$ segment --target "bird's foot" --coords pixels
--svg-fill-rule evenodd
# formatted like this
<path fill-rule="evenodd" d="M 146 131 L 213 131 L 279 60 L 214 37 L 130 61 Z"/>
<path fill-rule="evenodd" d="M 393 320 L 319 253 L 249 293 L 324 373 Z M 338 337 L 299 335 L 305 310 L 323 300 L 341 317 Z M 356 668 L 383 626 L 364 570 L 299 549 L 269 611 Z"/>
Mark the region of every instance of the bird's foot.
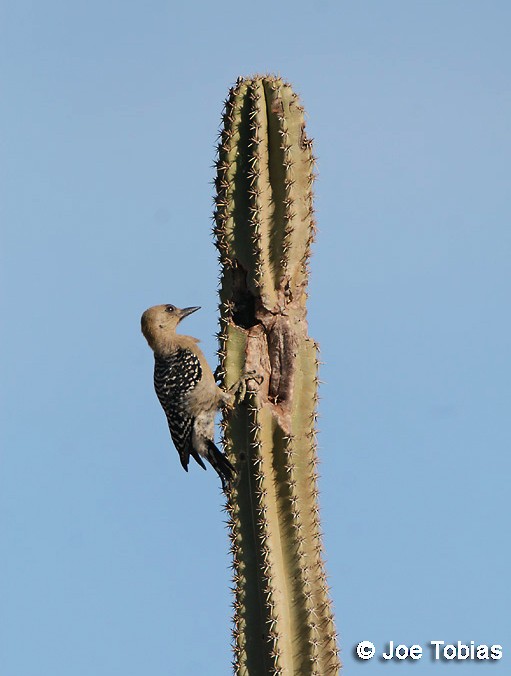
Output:
<path fill-rule="evenodd" d="M 242 402 L 245 398 L 247 393 L 256 391 L 253 386 L 249 385 L 250 381 L 254 381 L 258 386 L 262 383 L 265 377 L 255 371 L 254 369 L 246 372 L 225 392 L 226 398 L 224 403 L 228 406 L 231 407 Z"/>

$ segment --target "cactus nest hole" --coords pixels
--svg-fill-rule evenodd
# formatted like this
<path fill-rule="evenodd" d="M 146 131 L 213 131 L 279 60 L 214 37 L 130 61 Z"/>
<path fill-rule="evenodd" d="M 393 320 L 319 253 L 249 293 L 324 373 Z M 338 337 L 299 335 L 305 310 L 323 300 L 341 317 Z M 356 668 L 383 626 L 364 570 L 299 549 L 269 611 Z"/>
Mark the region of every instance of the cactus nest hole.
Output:
<path fill-rule="evenodd" d="M 247 286 L 247 271 L 239 264 L 232 270 L 233 304 L 232 319 L 237 326 L 245 329 L 249 329 L 260 322 L 256 317 L 256 299 Z"/>

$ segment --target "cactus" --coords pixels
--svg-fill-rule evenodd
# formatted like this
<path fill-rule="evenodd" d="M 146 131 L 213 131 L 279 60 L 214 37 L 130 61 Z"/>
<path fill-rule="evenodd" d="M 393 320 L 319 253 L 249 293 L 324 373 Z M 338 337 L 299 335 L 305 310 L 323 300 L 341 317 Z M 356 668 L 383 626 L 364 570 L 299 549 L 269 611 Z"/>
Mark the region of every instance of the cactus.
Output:
<path fill-rule="evenodd" d="M 313 203 L 314 160 L 311 140 L 306 137 L 303 110 L 290 85 L 273 76 L 239 79 L 226 101 L 217 159 L 215 233 L 221 266 L 219 374 L 227 388 L 252 371 L 264 377 L 250 380 L 244 403 L 225 413 L 222 424 L 225 450 L 238 473 L 227 502 L 234 575 L 234 671 L 241 676 L 336 674 L 340 669 L 335 629 L 324 568 L 318 507 L 316 436 L 315 428 L 318 378 L 318 346 L 307 334 L 306 307 L 309 256 L 315 230 Z"/>

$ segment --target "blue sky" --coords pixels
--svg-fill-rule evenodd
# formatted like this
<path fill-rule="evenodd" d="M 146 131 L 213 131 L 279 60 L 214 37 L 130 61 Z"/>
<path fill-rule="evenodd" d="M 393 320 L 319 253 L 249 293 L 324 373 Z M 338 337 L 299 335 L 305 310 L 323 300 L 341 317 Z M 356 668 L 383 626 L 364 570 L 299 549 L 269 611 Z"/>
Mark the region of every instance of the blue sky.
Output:
<path fill-rule="evenodd" d="M 309 313 L 311 334 L 321 343 L 323 363 L 320 412 L 321 504 L 328 567 L 346 674 L 392 674 L 395 664 L 355 661 L 352 648 L 361 640 L 372 640 L 379 652 L 388 641 L 427 646 L 432 639 L 504 645 L 504 658 L 490 667 L 502 674 L 509 670 L 509 586 L 510 312 L 510 3 L 467 0 L 219 2 L 18 2 L 5 2 L 0 11 L 3 106 L 2 117 L 2 450 L 0 461 L 0 671 L 3 676 L 223 675 L 230 673 L 230 604 L 227 541 L 218 482 L 213 472 L 182 471 L 152 387 L 152 356 L 139 331 L 139 316 L 146 307 L 163 302 L 203 307 L 187 321 L 186 331 L 200 337 L 207 356 L 215 361 L 217 259 L 210 235 L 214 146 L 224 97 L 237 76 L 270 71 L 289 79 L 302 98 L 319 160 L 316 193 L 319 233 L 313 257 Z M 401 669 L 440 676 L 452 666 L 425 658 Z M 463 674 L 484 673 L 488 664 L 464 662 Z"/>

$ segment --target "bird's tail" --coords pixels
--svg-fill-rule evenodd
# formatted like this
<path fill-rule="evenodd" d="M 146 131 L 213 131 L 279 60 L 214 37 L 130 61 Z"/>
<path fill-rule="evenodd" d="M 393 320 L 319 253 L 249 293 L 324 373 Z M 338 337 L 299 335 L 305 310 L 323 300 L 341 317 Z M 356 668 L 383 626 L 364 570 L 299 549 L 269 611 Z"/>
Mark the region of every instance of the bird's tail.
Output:
<path fill-rule="evenodd" d="M 211 440 L 207 439 L 206 441 L 207 447 L 207 453 L 206 457 L 221 479 L 223 492 L 228 492 L 231 486 L 232 479 L 235 472 L 234 468 L 227 458 L 216 446 Z"/>

